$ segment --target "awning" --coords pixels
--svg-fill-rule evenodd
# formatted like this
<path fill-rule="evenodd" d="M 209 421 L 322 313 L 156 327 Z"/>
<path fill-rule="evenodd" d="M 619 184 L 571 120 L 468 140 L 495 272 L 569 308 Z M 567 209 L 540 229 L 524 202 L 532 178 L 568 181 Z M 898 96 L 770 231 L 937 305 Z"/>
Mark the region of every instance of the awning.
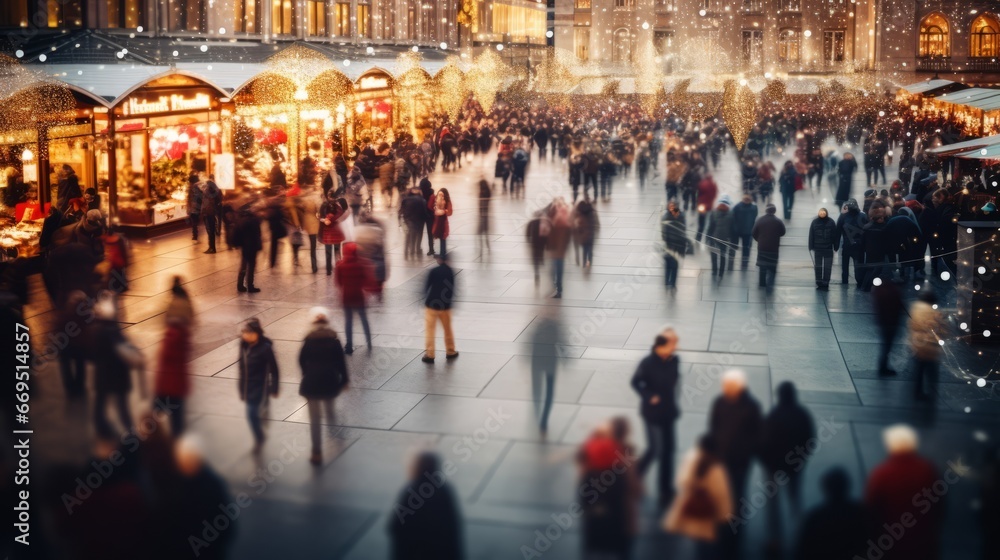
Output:
<path fill-rule="evenodd" d="M 940 155 L 949 155 L 961 152 L 975 151 L 993 145 L 1000 145 L 1000 135 L 994 135 L 981 138 L 973 139 L 937 147 L 925 150 L 930 153 Z"/>
<path fill-rule="evenodd" d="M 955 104 L 970 105 L 974 102 L 995 97 L 1000 96 L 1000 90 L 994 89 L 973 87 L 966 89 L 957 91 L 937 96 L 936 100 Z"/>
<path fill-rule="evenodd" d="M 967 159 L 1000 159 L 1000 144 L 994 144 L 989 146 L 984 147 L 956 154 L 955 157 Z"/>
<path fill-rule="evenodd" d="M 968 87 L 963 84 L 949 80 L 939 79 L 932 79 L 904 86 L 901 89 L 906 91 L 911 94 L 933 95 L 943 93 L 946 87 L 948 91 L 954 91 L 960 89 L 964 89 Z"/>

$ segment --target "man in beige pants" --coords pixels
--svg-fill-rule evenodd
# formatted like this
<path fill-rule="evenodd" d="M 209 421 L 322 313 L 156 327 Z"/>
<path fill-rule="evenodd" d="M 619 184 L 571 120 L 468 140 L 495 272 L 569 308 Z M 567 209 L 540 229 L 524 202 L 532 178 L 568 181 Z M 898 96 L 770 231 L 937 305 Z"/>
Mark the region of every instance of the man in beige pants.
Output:
<path fill-rule="evenodd" d="M 451 360 L 458 357 L 458 353 L 455 348 L 454 337 L 451 325 L 451 311 L 455 290 L 455 280 L 454 273 L 448 263 L 448 256 L 440 253 L 437 257 L 438 266 L 429 272 L 425 285 L 425 311 L 426 331 L 425 354 L 421 361 L 429 364 L 435 361 L 435 338 L 437 322 L 440 320 L 444 330 L 446 353 L 446 359 Z"/>

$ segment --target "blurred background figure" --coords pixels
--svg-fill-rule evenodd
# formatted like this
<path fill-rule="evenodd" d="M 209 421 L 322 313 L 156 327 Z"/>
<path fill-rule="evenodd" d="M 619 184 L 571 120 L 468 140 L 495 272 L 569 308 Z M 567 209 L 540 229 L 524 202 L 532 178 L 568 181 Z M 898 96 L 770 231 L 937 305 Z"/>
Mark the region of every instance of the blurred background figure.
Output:
<path fill-rule="evenodd" d="M 584 560 L 628 560 L 631 556 L 632 542 L 638 531 L 639 504 L 642 496 L 641 479 L 634 466 L 634 448 L 629 441 L 629 425 L 627 419 L 618 417 L 598 427 L 581 446 L 577 456 L 577 462 L 580 470 L 581 506 L 584 513 Z M 591 486 L 595 480 L 600 482 L 600 489 Z"/>
<path fill-rule="evenodd" d="M 571 215 L 571 223 L 574 245 L 580 247 L 582 251 L 582 264 L 577 258 L 577 263 L 587 269 L 591 268 L 593 257 L 593 247 L 600 225 L 597 213 L 591 201 L 585 198 L 577 203 Z"/>
<path fill-rule="evenodd" d="M 868 536 L 867 513 L 862 505 L 850 497 L 850 477 L 842 467 L 834 467 L 822 475 L 821 484 L 824 501 L 819 505 L 808 512 L 802 522 L 797 545 L 793 556 L 794 560 L 842 560 L 858 555 L 865 550 Z"/>
<path fill-rule="evenodd" d="M 729 530 L 725 524 L 734 511 L 727 473 L 714 439 L 709 435 L 703 435 L 685 457 L 677 478 L 678 497 L 664 519 L 663 528 L 668 532 L 683 535 L 695 541 L 695 559 L 700 560 L 718 560 L 731 557 L 725 555 L 721 549 L 719 532 Z"/>
<path fill-rule="evenodd" d="M 262 415 L 266 413 L 269 397 L 277 397 L 279 389 L 279 372 L 272 341 L 264 335 L 263 329 L 258 319 L 252 318 L 245 322 L 241 330 L 241 338 L 239 352 L 239 370 L 238 387 L 240 400 L 246 403 L 247 418 L 254 438 L 253 453 L 258 454 L 261 450 L 265 437 L 262 424 Z"/>
<path fill-rule="evenodd" d="M 571 238 L 570 211 L 565 201 L 560 197 L 555 199 L 549 209 L 550 224 L 546 246 L 552 265 L 553 282 L 555 291 L 552 297 L 557 299 L 562 297 L 564 265 L 565 257 Z"/>
<path fill-rule="evenodd" d="M 928 410 L 933 411 L 935 407 L 934 401 L 937 393 L 937 387 L 941 349 L 940 341 L 945 334 L 946 325 L 940 313 L 936 308 L 937 298 L 932 290 L 926 289 L 910 307 L 909 336 L 910 349 L 914 359 L 913 364 L 915 379 L 915 398 L 919 401 L 926 401 Z"/>
<path fill-rule="evenodd" d="M 638 475 L 643 479 L 652 461 L 658 461 L 658 507 L 663 510 L 669 507 L 674 495 L 673 481 L 674 477 L 675 425 L 680 413 L 676 399 L 680 362 L 675 353 L 679 338 L 673 328 L 666 328 L 656 337 L 650 354 L 641 361 L 631 381 L 632 388 L 639 394 L 641 400 L 640 411 L 647 433 L 647 447 L 637 466 Z"/>
<path fill-rule="evenodd" d="M 463 521 L 456 494 L 442 469 L 439 457 L 434 452 L 422 452 L 411 465 L 410 480 L 399 494 L 393 506 L 388 525 L 388 530 L 391 541 L 393 560 L 460 560 L 465 557 L 462 529 Z"/>
<path fill-rule="evenodd" d="M 893 345 L 903 317 L 905 306 L 900 289 L 895 283 L 887 279 L 872 289 L 872 301 L 881 338 L 878 365 L 878 372 L 880 376 L 889 376 L 897 374 L 890 366 L 889 360 Z"/>
<path fill-rule="evenodd" d="M 189 297 L 179 276 L 175 276 L 171 292 L 171 300 L 165 315 L 166 330 L 159 351 L 154 387 L 154 409 L 168 415 L 171 433 L 175 438 L 180 437 L 184 430 L 184 403 L 190 392 L 189 364 L 191 347 L 191 331 L 194 319 L 194 311 Z"/>
<path fill-rule="evenodd" d="M 299 354 L 299 363 L 302 373 L 299 394 L 306 398 L 309 415 L 311 440 L 312 444 L 310 462 L 315 465 L 322 463 L 321 440 L 322 418 L 324 414 L 328 425 L 334 425 L 334 398 L 348 386 L 349 378 L 344 349 L 335 332 L 329 325 L 329 313 L 325 308 L 317 307 L 309 311 L 312 321 L 312 329 L 305 338 Z"/>
<path fill-rule="evenodd" d="M 479 184 L 479 203 L 478 224 L 477 229 L 480 257 L 486 249 L 487 253 L 490 250 L 489 245 L 490 223 L 489 219 L 491 198 L 491 191 L 490 184 L 484 179 L 480 179 Z"/>
<path fill-rule="evenodd" d="M 904 424 L 896 424 L 883 430 L 883 440 L 888 457 L 870 473 L 865 493 L 865 502 L 869 512 L 870 529 L 868 537 L 884 552 L 884 560 L 934 560 L 940 557 L 940 533 L 945 510 L 944 496 L 936 490 L 941 484 L 953 484 L 959 477 L 958 473 L 950 472 L 944 479 L 931 462 L 918 454 L 918 435 L 912 427 Z M 892 543 L 890 547 L 883 546 L 887 536 Z"/>
<path fill-rule="evenodd" d="M 117 320 L 117 310 L 113 295 L 108 292 L 102 292 L 94 306 L 94 314 L 96 318 L 94 335 L 95 379 L 94 419 L 96 432 L 101 436 L 111 437 L 117 434 L 108 421 L 106 413 L 107 404 L 110 399 L 117 410 L 121 426 L 125 432 L 131 432 L 134 428 L 128 400 L 132 387 L 132 372 L 136 371 L 140 390 L 140 397 L 146 398 L 146 378 L 143 370 L 145 361 L 141 351 L 137 348 L 125 337 Z"/>
<path fill-rule="evenodd" d="M 686 219 L 676 200 L 670 200 L 667 206 L 667 212 L 663 214 L 661 221 L 661 236 L 665 246 L 665 285 L 670 288 L 675 288 L 679 267 L 679 263 L 687 253 L 691 242 L 686 235 Z"/>
<path fill-rule="evenodd" d="M 548 420 L 554 397 L 555 379 L 560 357 L 560 346 L 562 342 L 561 308 L 557 306 L 549 306 L 544 308 L 542 313 L 537 320 L 532 337 L 532 388 L 536 415 L 538 419 L 540 431 L 544 438 L 547 434 Z"/>
<path fill-rule="evenodd" d="M 367 346 L 370 353 L 372 346 L 371 335 L 366 310 L 366 291 L 370 291 L 374 285 L 375 280 L 369 263 L 358 255 L 358 246 L 353 241 L 343 244 L 343 257 L 336 265 L 335 281 L 341 292 L 341 298 L 345 319 L 346 345 L 344 349 L 346 354 L 353 354 L 353 318 L 355 314 L 359 316 L 364 333 Z"/>
<path fill-rule="evenodd" d="M 540 270 L 544 262 L 545 250 L 548 243 L 548 238 L 551 228 L 551 221 L 545 209 L 536 212 L 526 226 L 526 237 L 530 246 L 532 264 L 534 272 L 535 285 L 537 290 L 540 283 Z"/>
<path fill-rule="evenodd" d="M 781 557 L 781 494 L 786 491 L 792 519 L 799 519 L 802 510 L 801 487 L 802 474 L 808 458 L 809 441 L 815 438 L 815 427 L 810 413 L 798 401 L 794 383 L 784 381 L 777 388 L 777 403 L 763 420 L 761 438 L 760 457 L 765 469 L 766 481 L 776 484 L 778 493 L 771 497 L 768 513 L 770 541 L 767 545 L 767 552 L 773 556 Z"/>
<path fill-rule="evenodd" d="M 237 282 L 237 291 L 242 292 L 256 293 L 260 291 L 254 284 L 257 254 L 263 247 L 261 231 L 261 221 L 250 208 L 244 207 L 239 211 L 232 237 L 233 245 L 241 250 L 241 258 Z"/>
<path fill-rule="evenodd" d="M 722 395 L 716 398 L 711 408 L 709 418 L 709 432 L 717 446 L 717 452 L 723 463 L 729 478 L 729 485 L 734 509 L 738 508 L 740 500 L 744 498 L 752 461 L 759 451 L 762 420 L 761 407 L 757 400 L 748 391 L 746 374 L 741 370 L 728 370 L 722 377 Z M 727 531 L 722 545 L 727 558 L 738 558 L 738 547 L 744 531 Z"/>

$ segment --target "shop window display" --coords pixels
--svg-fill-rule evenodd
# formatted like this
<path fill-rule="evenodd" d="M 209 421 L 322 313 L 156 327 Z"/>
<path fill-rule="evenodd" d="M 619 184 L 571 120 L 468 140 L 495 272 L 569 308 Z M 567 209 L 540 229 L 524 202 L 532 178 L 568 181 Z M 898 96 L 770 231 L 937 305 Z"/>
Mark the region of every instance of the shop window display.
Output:
<path fill-rule="evenodd" d="M 32 173 L 37 178 L 32 145 L 26 144 L 0 145 L 0 263 L 19 257 L 29 257 L 37 255 L 39 251 L 38 243 L 44 214 L 38 203 L 37 183 L 33 180 Z M 25 164 L 29 175 L 25 177 Z"/>

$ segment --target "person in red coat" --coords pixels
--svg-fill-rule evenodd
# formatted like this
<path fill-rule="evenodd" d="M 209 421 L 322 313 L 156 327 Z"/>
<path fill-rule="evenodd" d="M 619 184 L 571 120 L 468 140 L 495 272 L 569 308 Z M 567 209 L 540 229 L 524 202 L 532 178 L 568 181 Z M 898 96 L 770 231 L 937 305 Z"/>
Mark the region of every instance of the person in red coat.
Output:
<path fill-rule="evenodd" d="M 327 200 L 321 206 L 319 212 L 319 242 L 324 245 L 325 252 L 326 272 L 329 277 L 332 273 L 333 269 L 331 258 L 336 251 L 336 260 L 340 261 L 341 245 L 345 240 L 345 235 L 339 223 L 348 217 L 347 210 L 348 206 L 345 199 L 337 197 L 332 189 L 328 194 Z"/>
<path fill-rule="evenodd" d="M 700 242 L 705 228 L 708 213 L 711 212 L 715 205 L 715 200 L 718 193 L 718 187 L 711 174 L 706 174 L 702 180 L 698 183 L 697 206 L 698 216 L 698 227 L 695 241 Z"/>
<path fill-rule="evenodd" d="M 869 477 L 865 494 L 865 502 L 870 514 L 871 531 L 866 550 L 856 554 L 870 558 L 880 557 L 884 560 L 935 560 L 940 557 L 940 538 L 944 509 L 944 497 L 948 490 L 948 485 L 958 481 L 958 474 L 951 471 L 942 477 L 934 465 L 917 453 L 918 436 L 911 426 L 900 424 L 888 427 L 882 434 L 888 453 L 886 460 L 872 471 Z"/>
<path fill-rule="evenodd" d="M 172 299 L 166 312 L 165 318 L 167 326 L 158 356 L 154 390 L 155 390 L 154 408 L 168 416 L 172 435 L 177 439 L 184 431 L 184 402 L 190 392 L 190 383 L 188 367 L 191 347 L 191 328 L 193 320 L 193 311 L 189 297 L 182 285 L 180 277 L 175 277 L 172 289 Z"/>
<path fill-rule="evenodd" d="M 353 315 L 357 313 L 361 321 L 369 351 L 372 349 L 371 336 L 366 311 L 365 292 L 371 290 L 374 285 L 374 276 L 371 266 L 366 260 L 359 257 L 357 243 L 349 242 L 343 245 L 343 258 L 337 263 L 335 280 L 341 292 L 345 318 L 345 331 L 346 339 L 345 354 L 352 354 Z"/>

